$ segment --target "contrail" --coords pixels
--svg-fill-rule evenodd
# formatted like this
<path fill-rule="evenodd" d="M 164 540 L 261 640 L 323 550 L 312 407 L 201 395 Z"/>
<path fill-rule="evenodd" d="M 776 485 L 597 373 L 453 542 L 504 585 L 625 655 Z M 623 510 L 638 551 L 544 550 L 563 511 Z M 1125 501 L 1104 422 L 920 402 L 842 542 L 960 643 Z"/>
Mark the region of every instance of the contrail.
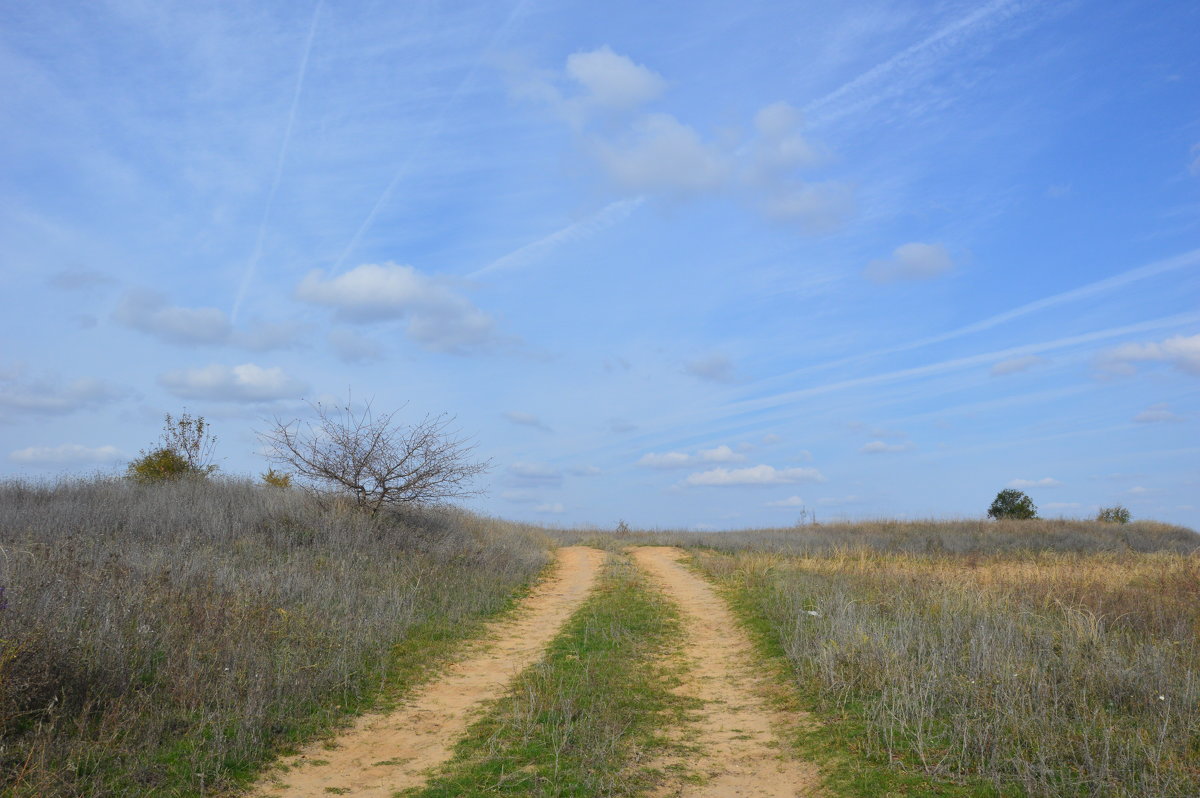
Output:
<path fill-rule="evenodd" d="M 305 78 L 320 11 L 323 5 L 323 0 L 318 0 L 314 8 L 289 111 L 283 139 L 277 156 L 273 179 L 261 219 L 254 250 L 249 261 L 231 312 L 231 322 L 235 322 L 239 311 L 254 276 L 262 253 L 266 232 L 277 191 L 279 186 Z"/>
<path fill-rule="evenodd" d="M 1135 282 L 1200 264 L 1200 249 L 1195 249 L 1172 257 L 1150 263 L 1074 289 L 1027 303 L 1015 308 L 940 334 L 869 352 L 819 364 L 761 380 L 756 385 L 763 386 L 817 371 L 858 362 L 882 356 L 921 348 L 990 329 L 1009 321 L 1036 312 L 1123 287 Z"/>
<path fill-rule="evenodd" d="M 413 162 L 423 153 L 429 142 L 441 129 L 447 113 L 467 86 L 473 79 L 482 64 L 483 58 L 507 32 L 530 0 L 519 0 L 502 25 L 496 30 L 470 70 L 443 105 L 424 135 L 395 173 L 392 178 L 377 199 L 336 262 L 331 273 L 336 276 L 341 270 L 345 262 L 357 247 L 363 235 L 373 224 L 380 210 L 390 198 L 395 189 L 407 175 Z"/>
<path fill-rule="evenodd" d="M 978 27 L 994 19 L 999 20 L 1018 13 L 1025 4 L 1011 0 L 993 0 L 963 17 L 950 23 L 919 42 L 907 48 L 822 97 L 811 102 L 802 109 L 806 117 L 819 118 L 821 111 L 830 107 L 871 85 L 880 82 L 895 70 L 914 66 L 923 55 L 934 54 L 952 48 Z M 830 111 L 819 121 L 831 121 L 862 107 L 869 106 L 888 95 L 897 93 L 902 90 L 893 83 L 879 95 L 869 96 L 840 111 Z"/>
<path fill-rule="evenodd" d="M 477 278 L 494 272 L 515 269 L 543 256 L 557 247 L 594 234 L 625 219 L 646 201 L 643 196 L 615 201 L 589 217 L 560 229 L 521 247 L 493 261 L 468 275 L 469 278 Z"/>

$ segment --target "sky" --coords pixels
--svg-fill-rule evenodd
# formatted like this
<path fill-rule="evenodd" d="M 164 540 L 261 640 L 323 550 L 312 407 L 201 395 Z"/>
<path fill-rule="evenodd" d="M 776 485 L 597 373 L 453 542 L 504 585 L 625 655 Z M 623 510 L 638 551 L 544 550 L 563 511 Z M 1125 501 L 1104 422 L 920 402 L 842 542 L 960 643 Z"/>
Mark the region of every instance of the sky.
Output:
<path fill-rule="evenodd" d="M 115 472 L 157 440 L 165 413 L 203 415 L 211 424 L 223 473 L 254 476 L 268 468 L 258 431 L 348 401 L 409 424 L 444 413 L 490 467 L 467 506 L 496 516 L 554 524 L 719 529 L 845 519 L 982 517 L 999 489 L 1026 491 L 1046 517 L 1093 517 L 1098 507 L 1122 503 L 1135 517 L 1200 526 L 1200 7 L 1193 2 L 966 0 L 939 2 L 358 2 L 176 2 L 168 0 L 2 4 L 0 12 L 0 476 L 38 479 Z"/>

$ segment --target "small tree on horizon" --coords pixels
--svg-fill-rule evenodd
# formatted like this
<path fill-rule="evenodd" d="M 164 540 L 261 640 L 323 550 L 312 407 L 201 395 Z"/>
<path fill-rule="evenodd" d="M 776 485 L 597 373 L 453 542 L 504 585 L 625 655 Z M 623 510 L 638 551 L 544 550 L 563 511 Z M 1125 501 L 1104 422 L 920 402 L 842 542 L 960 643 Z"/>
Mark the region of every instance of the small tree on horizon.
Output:
<path fill-rule="evenodd" d="M 1110 507 L 1104 507 L 1099 510 L 1095 521 L 1105 523 L 1127 524 L 1131 519 L 1131 514 L 1129 510 L 1120 504 Z"/>
<path fill-rule="evenodd" d="M 1037 509 L 1030 497 L 1021 491 L 1009 488 L 999 492 L 987 512 L 988 517 L 999 520 L 1008 519 L 1024 520 L 1037 518 Z"/>
<path fill-rule="evenodd" d="M 430 416 L 406 427 L 395 421 L 396 411 L 375 415 L 369 402 L 360 412 L 348 405 L 336 409 L 313 402 L 315 420 L 303 423 L 298 419 L 285 422 L 277 418 L 271 428 L 258 434 L 271 450 L 270 460 L 287 467 L 312 493 L 338 493 L 351 497 L 358 506 L 376 515 L 382 508 L 436 503 L 479 493 L 468 485 L 472 479 L 489 468 L 487 462 L 474 462 L 470 457 L 474 447 L 449 428 L 454 419 L 446 415 Z"/>

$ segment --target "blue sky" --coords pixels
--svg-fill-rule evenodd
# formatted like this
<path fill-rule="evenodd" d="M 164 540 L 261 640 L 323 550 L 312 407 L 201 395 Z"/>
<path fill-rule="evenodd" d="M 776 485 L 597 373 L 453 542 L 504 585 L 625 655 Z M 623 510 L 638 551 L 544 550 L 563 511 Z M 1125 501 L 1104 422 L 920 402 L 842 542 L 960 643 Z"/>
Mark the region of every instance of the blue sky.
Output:
<path fill-rule="evenodd" d="M 6 4 L 0 14 L 0 471 L 29 477 L 117 470 L 157 437 L 163 414 L 188 410 L 212 421 L 224 471 L 255 475 L 266 468 L 254 430 L 351 394 L 411 420 L 447 411 L 492 466 L 471 506 L 500 516 L 557 523 L 712 528 L 793 524 L 804 509 L 821 519 L 982 515 L 998 489 L 1023 488 L 1047 516 L 1091 516 L 1098 506 L 1122 502 L 1138 517 L 1200 525 L 1200 8 L 1193 3 L 1082 2 L 592 3 L 190 3 L 120 1 Z"/>

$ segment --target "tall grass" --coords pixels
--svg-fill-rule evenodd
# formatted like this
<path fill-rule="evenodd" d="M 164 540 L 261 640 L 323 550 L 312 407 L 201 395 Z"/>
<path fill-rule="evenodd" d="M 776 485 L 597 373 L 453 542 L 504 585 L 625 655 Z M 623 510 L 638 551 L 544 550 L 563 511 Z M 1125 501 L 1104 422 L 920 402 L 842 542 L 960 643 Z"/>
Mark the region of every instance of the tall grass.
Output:
<path fill-rule="evenodd" d="M 191 480 L 141 486 L 118 479 L 42 485 L 13 482 L 0 485 L 0 580 L 6 605 L 0 612 L 0 792 L 15 796 L 173 795 L 215 793 L 244 781 L 271 751 L 329 724 L 344 712 L 365 706 L 382 687 L 420 674 L 423 647 L 466 632 L 472 620 L 500 609 L 546 565 L 545 538 L 531 529 L 447 510 L 374 518 L 336 507 L 323 509 L 296 492 L 235 481 Z"/>
<path fill-rule="evenodd" d="M 947 779 L 990 782 L 1000 793 L 1044 796 L 1196 796 L 1200 788 L 1200 556 L 1160 553 L 930 556 L 859 552 L 825 557 L 794 557 L 745 551 L 731 555 L 708 552 L 700 557 L 707 572 L 735 588 L 742 600 L 770 623 L 807 697 L 825 718 L 859 727 L 864 753 L 896 766 Z"/>

